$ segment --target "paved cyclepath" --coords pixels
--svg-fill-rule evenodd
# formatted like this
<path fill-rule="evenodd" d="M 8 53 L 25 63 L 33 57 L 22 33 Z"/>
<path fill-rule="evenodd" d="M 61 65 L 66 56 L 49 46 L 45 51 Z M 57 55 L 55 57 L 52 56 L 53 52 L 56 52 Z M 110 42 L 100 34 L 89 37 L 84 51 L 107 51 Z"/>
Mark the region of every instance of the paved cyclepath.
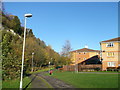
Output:
<path fill-rule="evenodd" d="M 74 88 L 74 87 L 60 80 L 50 76 L 44 75 L 45 73 L 49 73 L 47 72 L 38 72 L 40 73 L 33 74 L 30 76 L 31 80 L 31 86 L 33 89 L 34 90 L 36 88 L 72 88 L 70 89 Z"/>

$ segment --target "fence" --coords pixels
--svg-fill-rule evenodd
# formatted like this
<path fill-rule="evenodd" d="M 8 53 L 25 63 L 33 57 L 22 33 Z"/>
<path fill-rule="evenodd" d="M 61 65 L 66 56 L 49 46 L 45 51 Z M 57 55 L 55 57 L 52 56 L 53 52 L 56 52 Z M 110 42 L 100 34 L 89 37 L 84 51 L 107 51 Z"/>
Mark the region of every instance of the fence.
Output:
<path fill-rule="evenodd" d="M 78 65 L 78 71 L 97 71 L 102 70 L 102 65 L 100 64 L 92 64 L 90 65 Z"/>
<path fill-rule="evenodd" d="M 75 65 L 64 65 L 63 68 L 64 71 L 75 71 Z"/>
<path fill-rule="evenodd" d="M 81 65 L 79 64 L 77 68 L 79 72 L 80 71 L 98 71 L 102 69 L 102 65 L 101 64 L 97 64 L 87 65 Z M 75 65 L 65 65 L 64 67 L 63 65 L 63 70 L 66 71 L 75 71 L 76 67 Z"/>

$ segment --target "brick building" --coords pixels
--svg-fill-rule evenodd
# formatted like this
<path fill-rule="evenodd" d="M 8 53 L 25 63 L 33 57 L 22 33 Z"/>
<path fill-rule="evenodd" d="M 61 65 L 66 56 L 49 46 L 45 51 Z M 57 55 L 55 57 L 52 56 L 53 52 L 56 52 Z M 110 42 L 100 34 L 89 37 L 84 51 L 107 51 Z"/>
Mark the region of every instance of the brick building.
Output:
<path fill-rule="evenodd" d="M 120 56 L 119 58 L 120 54 L 120 37 L 116 37 L 118 38 L 114 38 L 109 40 L 102 41 L 100 42 L 101 50 L 102 51 L 101 56 L 103 60 L 102 61 L 102 70 L 108 70 L 106 69 L 111 67 L 112 68 L 118 68 L 120 65 Z"/>
<path fill-rule="evenodd" d="M 75 50 L 71 52 L 72 58 L 71 57 L 73 65 L 80 63 L 94 56 L 98 55 L 99 56 L 100 55 L 100 51 L 99 50 L 95 50 L 86 48 L 82 48 L 82 49 Z"/>

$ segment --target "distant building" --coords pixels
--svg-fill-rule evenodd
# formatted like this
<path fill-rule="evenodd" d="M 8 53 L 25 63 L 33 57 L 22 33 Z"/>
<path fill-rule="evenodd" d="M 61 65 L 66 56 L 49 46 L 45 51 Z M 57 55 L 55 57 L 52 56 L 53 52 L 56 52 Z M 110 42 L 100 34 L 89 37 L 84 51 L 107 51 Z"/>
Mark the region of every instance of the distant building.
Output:
<path fill-rule="evenodd" d="M 115 38 L 108 40 L 102 41 L 100 42 L 101 48 L 102 54 L 101 52 L 102 62 L 102 70 L 107 70 L 107 68 L 111 68 L 109 67 L 114 68 L 118 68 L 116 67 L 120 66 L 120 56 L 119 58 L 120 54 L 120 37 L 116 38 Z"/>
<path fill-rule="evenodd" d="M 5 30 L 8 32 L 11 32 L 14 36 L 17 35 L 19 36 L 20 39 L 22 37 L 20 35 L 15 33 L 14 30 L 10 29 Z"/>
<path fill-rule="evenodd" d="M 82 48 L 82 49 L 75 50 L 71 52 L 72 58 L 71 57 L 73 65 L 80 63 L 94 56 L 98 55 L 99 56 L 100 55 L 100 51 L 99 50 L 95 50 L 86 48 Z"/>
<path fill-rule="evenodd" d="M 17 34 L 13 31 L 15 30 L 10 29 L 10 32 L 15 35 Z"/>

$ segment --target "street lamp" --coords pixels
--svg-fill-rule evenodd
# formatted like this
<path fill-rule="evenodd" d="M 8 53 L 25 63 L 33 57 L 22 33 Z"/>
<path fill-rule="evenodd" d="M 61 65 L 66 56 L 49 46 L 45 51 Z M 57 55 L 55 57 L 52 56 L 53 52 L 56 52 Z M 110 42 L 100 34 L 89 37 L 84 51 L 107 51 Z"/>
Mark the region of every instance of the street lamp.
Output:
<path fill-rule="evenodd" d="M 50 67 L 51 62 L 49 60 L 49 69 Z M 52 58 L 51 59 L 52 61 Z"/>
<path fill-rule="evenodd" d="M 75 72 L 78 73 L 78 66 L 77 62 L 78 64 L 77 55 L 77 50 L 76 52 L 75 56 L 76 54 L 75 66 Z"/>
<path fill-rule="evenodd" d="M 31 70 L 33 73 L 33 59 L 34 51 L 32 54 L 32 70 Z"/>
<path fill-rule="evenodd" d="M 50 61 L 49 64 L 50 66 Z"/>
<path fill-rule="evenodd" d="M 49 69 L 50 67 L 50 61 L 49 63 Z"/>
<path fill-rule="evenodd" d="M 26 31 L 26 21 L 27 17 L 32 17 L 32 14 L 26 14 L 24 15 L 25 19 L 24 30 L 24 35 L 23 48 L 22 57 L 22 61 L 21 74 L 20 86 L 20 90 L 22 90 L 22 83 L 23 73 L 23 69 L 24 59 L 24 55 L 25 43 Z"/>

